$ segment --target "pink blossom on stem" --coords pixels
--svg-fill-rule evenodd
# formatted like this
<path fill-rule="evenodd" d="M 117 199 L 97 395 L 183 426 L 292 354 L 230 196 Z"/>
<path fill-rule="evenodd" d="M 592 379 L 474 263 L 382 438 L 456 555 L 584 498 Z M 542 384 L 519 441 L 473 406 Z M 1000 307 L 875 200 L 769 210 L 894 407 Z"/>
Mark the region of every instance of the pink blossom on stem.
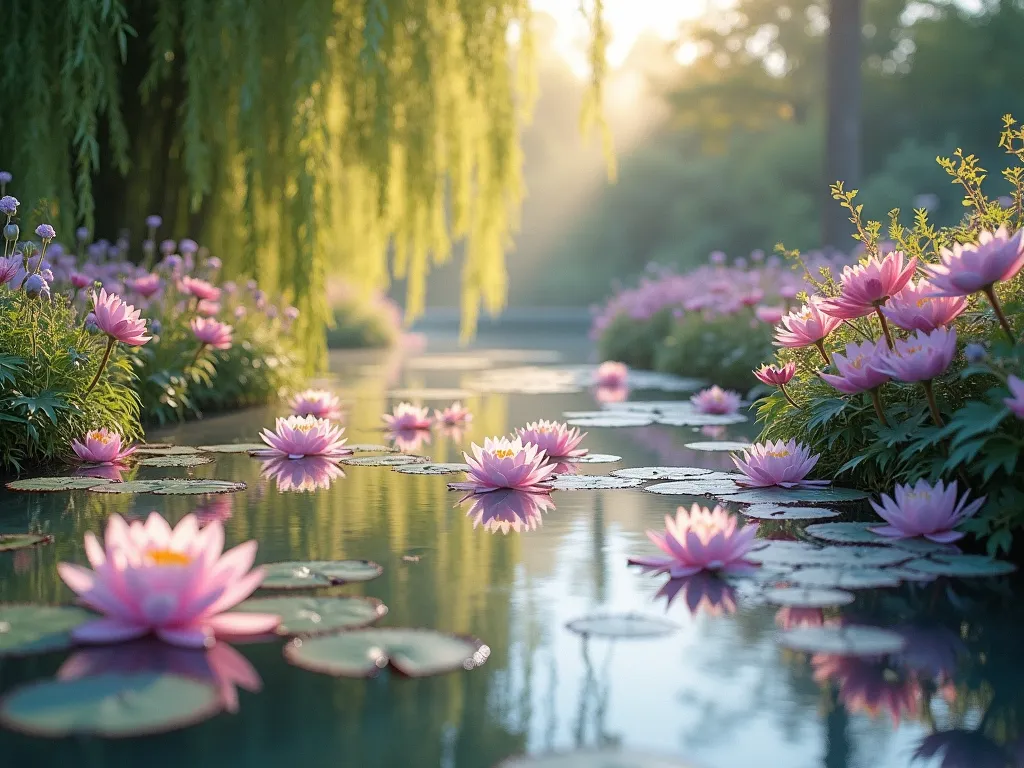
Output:
<path fill-rule="evenodd" d="M 920 330 L 906 340 L 896 340 L 894 349 L 879 358 L 875 366 L 881 372 L 889 375 L 894 379 L 908 383 L 929 381 L 945 372 L 955 356 L 957 336 L 955 328 L 945 329 L 941 328 L 928 333 Z"/>
<path fill-rule="evenodd" d="M 753 371 L 756 378 L 766 385 L 780 387 L 790 382 L 795 374 L 796 366 L 794 362 L 789 362 L 782 366 L 763 365 L 760 369 Z"/>
<path fill-rule="evenodd" d="M 839 391 L 848 394 L 855 394 L 871 390 L 889 381 L 889 375 L 879 369 L 879 365 L 889 351 L 885 339 L 874 341 L 865 341 L 861 343 L 850 343 L 846 345 L 845 354 L 834 353 L 832 358 L 833 363 L 837 370 L 838 374 L 819 373 L 820 377 Z"/>
<path fill-rule="evenodd" d="M 881 308 L 882 312 L 891 323 L 902 329 L 910 331 L 930 331 L 949 324 L 967 308 L 967 297 L 935 297 L 933 286 L 923 279 L 915 283 L 911 281 L 899 292 L 893 295 L 887 305 Z"/>
<path fill-rule="evenodd" d="M 193 318 L 190 322 L 190 326 L 196 338 L 202 345 L 221 350 L 229 349 L 232 345 L 232 340 L 233 327 L 211 318 Z"/>
<path fill-rule="evenodd" d="M 881 259 L 874 256 L 859 264 L 845 267 L 842 272 L 840 296 L 824 300 L 821 305 L 822 311 L 836 318 L 850 320 L 866 316 L 874 312 L 893 295 L 903 289 L 913 276 L 917 265 L 916 256 L 905 263 L 905 255 L 900 251 L 892 251 Z"/>
<path fill-rule="evenodd" d="M 101 288 L 98 295 L 94 292 L 92 296 L 94 305 L 93 316 L 96 327 L 113 341 L 120 342 L 129 346 L 142 346 L 153 337 L 146 335 L 146 322 L 140 318 L 140 311 L 133 306 L 123 301 L 120 297 Z"/>
<path fill-rule="evenodd" d="M 824 356 L 825 354 L 821 346 L 822 341 L 841 324 L 842 320 L 824 313 L 820 306 L 823 299 L 812 296 L 804 306 L 785 315 L 781 321 L 781 327 L 776 329 L 774 345 L 793 348 L 799 348 L 813 345 L 818 346 Z"/>

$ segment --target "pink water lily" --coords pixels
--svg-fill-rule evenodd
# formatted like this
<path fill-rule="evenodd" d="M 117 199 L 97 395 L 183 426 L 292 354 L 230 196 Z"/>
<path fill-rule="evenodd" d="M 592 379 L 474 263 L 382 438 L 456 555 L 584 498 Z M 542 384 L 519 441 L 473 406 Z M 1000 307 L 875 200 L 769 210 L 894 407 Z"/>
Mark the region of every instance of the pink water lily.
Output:
<path fill-rule="evenodd" d="M 125 302 L 117 295 L 101 288 L 98 295 L 94 292 L 92 296 L 94 307 L 92 314 L 96 327 L 113 341 L 119 342 L 130 346 L 143 346 L 153 337 L 146 335 L 146 322 L 140 318 L 140 310 Z"/>
<path fill-rule="evenodd" d="M 1024 381 L 1013 374 L 1008 377 L 1007 383 L 1011 396 L 1003 399 L 1003 402 L 1018 419 L 1024 420 Z"/>
<path fill-rule="evenodd" d="M 86 606 L 104 616 L 76 627 L 70 633 L 77 642 L 102 644 L 130 640 L 152 633 L 170 644 L 192 648 L 212 647 L 216 636 L 266 634 L 279 626 L 279 616 L 254 613 L 225 613 L 257 590 L 264 577 L 263 568 L 252 569 L 257 547 L 254 539 L 223 553 L 224 531 L 220 523 L 214 521 L 201 530 L 194 514 L 187 515 L 173 528 L 155 511 L 144 524 L 135 520 L 130 525 L 117 514 L 110 515 L 103 544 L 90 532 L 85 535 L 85 552 L 93 570 L 63 562 L 57 565 L 59 575 Z"/>
<path fill-rule="evenodd" d="M 836 318 L 850 320 L 866 316 L 876 311 L 893 295 L 902 290 L 914 275 L 917 265 L 916 256 L 907 262 L 902 251 L 892 251 L 880 259 L 874 256 L 859 264 L 847 266 L 842 271 L 840 296 L 823 300 L 820 306 L 823 312 Z"/>
<path fill-rule="evenodd" d="M 958 486 L 955 480 L 946 485 L 940 480 L 933 486 L 921 478 L 915 485 L 896 485 L 893 496 L 883 494 L 879 504 L 871 500 L 871 507 L 889 524 L 871 529 L 880 535 L 893 539 L 906 539 L 920 536 L 935 542 L 947 544 L 960 540 L 965 534 L 954 529 L 962 522 L 977 513 L 985 501 L 985 496 L 968 503 L 969 490 L 958 498 Z"/>
<path fill-rule="evenodd" d="M 526 427 L 517 429 L 518 436 L 524 444 L 532 444 L 545 453 L 548 458 L 554 460 L 566 458 L 577 458 L 586 454 L 588 449 L 577 448 L 587 433 L 581 433 L 577 427 L 570 428 L 567 424 L 545 420 L 527 423 Z"/>
<path fill-rule="evenodd" d="M 451 488 L 484 493 L 504 488 L 538 492 L 548 491 L 541 484 L 553 474 L 555 467 L 545 462 L 547 458 L 545 453 L 532 444 L 524 445 L 519 437 L 511 441 L 507 437 L 485 438 L 483 448 L 474 443 L 470 446 L 473 454 L 464 453 L 465 459 L 470 468 L 467 473 L 467 481 L 449 484 Z"/>
<path fill-rule="evenodd" d="M 542 522 L 542 514 L 554 508 L 554 504 L 549 494 L 510 489 L 502 489 L 484 493 L 472 493 L 460 499 L 460 503 L 470 502 L 470 507 L 466 515 L 473 520 L 473 528 L 481 525 L 490 532 L 507 534 L 510 530 L 518 533 L 524 530 L 535 530 Z"/>
<path fill-rule="evenodd" d="M 837 370 L 837 374 L 819 373 L 820 377 L 839 391 L 848 394 L 855 394 L 871 390 L 889 381 L 890 376 L 879 368 L 889 350 L 884 340 L 858 342 L 846 344 L 845 354 L 834 353 L 832 357 L 833 363 Z"/>
<path fill-rule="evenodd" d="M 1024 267 L 1024 241 L 1021 230 L 1010 236 L 1005 226 L 1001 226 L 997 231 L 981 231 L 977 244 L 954 244 L 952 249 L 940 248 L 940 264 L 927 266 L 934 296 L 958 297 L 990 289 L 994 283 L 1013 279 Z"/>
<path fill-rule="evenodd" d="M 340 400 L 337 396 L 326 390 L 308 389 L 296 394 L 290 401 L 290 407 L 294 415 L 336 420 L 340 418 L 342 413 Z"/>
<path fill-rule="evenodd" d="M 428 429 L 432 426 L 428 407 L 415 406 L 407 402 L 403 402 L 395 406 L 391 414 L 384 414 L 382 417 L 388 429 L 395 431 L 405 430 Z"/>
<path fill-rule="evenodd" d="M 800 348 L 815 345 L 827 364 L 829 360 L 822 341 L 843 322 L 840 318 L 831 316 L 821 311 L 821 298 L 812 296 L 804 306 L 785 315 L 781 321 L 781 327 L 776 328 L 774 345 L 783 347 Z"/>
<path fill-rule="evenodd" d="M 911 383 L 931 380 L 945 372 L 951 363 L 956 351 L 957 334 L 955 328 L 941 328 L 928 333 L 920 331 L 904 340 L 896 340 L 894 349 L 879 360 L 876 364 L 877 369 L 900 381 Z"/>
<path fill-rule="evenodd" d="M 73 439 L 71 443 L 72 448 L 79 460 L 86 463 L 106 465 L 113 465 L 134 453 L 136 449 L 134 446 L 122 446 L 122 438 L 118 433 L 104 427 L 87 432 L 81 440 Z"/>
<path fill-rule="evenodd" d="M 434 409 L 434 419 L 437 423 L 449 426 L 453 426 L 462 425 L 472 420 L 472 414 L 458 401 L 456 401 L 442 411 Z"/>
<path fill-rule="evenodd" d="M 899 292 L 893 295 L 887 305 L 880 310 L 891 323 L 902 329 L 910 331 L 930 331 L 948 324 L 965 311 L 967 304 L 967 297 L 934 297 L 935 288 L 924 279 L 915 283 L 911 281 Z"/>
<path fill-rule="evenodd" d="M 254 451 L 254 455 L 270 457 L 285 457 L 289 459 L 299 459 L 310 456 L 341 456 L 351 454 L 351 450 L 344 447 L 346 439 L 342 437 L 344 427 L 334 426 L 329 420 L 312 417 L 291 416 L 276 419 L 275 430 L 264 429 L 260 434 L 261 439 L 268 445 L 268 449 Z"/>
<path fill-rule="evenodd" d="M 626 386 L 628 381 L 628 368 L 624 363 L 613 361 L 604 361 L 597 369 L 595 375 L 594 383 L 599 387 L 617 388 Z"/>
<path fill-rule="evenodd" d="M 309 456 L 299 459 L 290 459 L 282 456 L 265 461 L 261 469 L 261 476 L 274 480 L 280 493 L 297 492 L 303 493 L 323 489 L 329 489 L 334 480 L 343 479 L 346 475 L 334 459 L 324 456 Z"/>
<path fill-rule="evenodd" d="M 668 573 L 673 579 L 690 576 L 704 570 L 729 572 L 746 571 L 757 565 L 745 559 L 754 547 L 757 528 L 756 523 L 738 527 L 737 518 L 718 505 L 711 509 L 694 504 L 688 512 L 683 506 L 678 508 L 675 518 L 665 516 L 665 533 L 647 530 L 648 538 L 663 552 L 665 556 L 631 557 L 629 563 L 657 573 Z"/>
<path fill-rule="evenodd" d="M 699 412 L 707 414 L 736 414 L 741 404 L 741 396 L 737 392 L 724 390 L 716 385 L 703 390 L 692 396 L 689 400 Z"/>
<path fill-rule="evenodd" d="M 736 466 L 746 477 L 737 484 L 749 487 L 762 487 L 779 486 L 785 488 L 828 486 L 829 480 L 807 480 L 806 477 L 818 462 L 819 455 L 811 453 L 808 447 L 792 439 L 787 442 L 778 441 L 753 444 L 751 448 L 743 452 L 743 459 L 733 455 L 732 460 Z"/>
<path fill-rule="evenodd" d="M 753 371 L 754 375 L 758 380 L 767 385 L 781 387 L 790 382 L 795 375 L 796 367 L 795 362 L 789 362 L 782 366 L 763 365 L 760 369 Z"/>

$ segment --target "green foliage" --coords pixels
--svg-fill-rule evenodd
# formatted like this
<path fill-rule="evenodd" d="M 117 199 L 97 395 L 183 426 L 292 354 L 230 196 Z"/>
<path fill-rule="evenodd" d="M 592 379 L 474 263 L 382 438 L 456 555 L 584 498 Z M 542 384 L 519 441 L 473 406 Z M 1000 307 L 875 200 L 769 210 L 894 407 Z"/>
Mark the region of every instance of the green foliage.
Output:
<path fill-rule="evenodd" d="M 0 287 L 0 455 L 0 466 L 7 470 L 19 471 L 25 466 L 65 459 L 70 455 L 70 442 L 92 428 L 111 427 L 130 440 L 141 438 L 142 432 L 139 422 L 140 400 L 134 388 L 135 377 L 129 358 L 117 348 L 112 355 L 104 375 L 94 389 L 86 394 L 103 354 L 106 338 L 91 335 L 84 330 L 81 320 L 66 296 L 56 295 L 50 300 L 28 298 L 24 292 Z"/>
<path fill-rule="evenodd" d="M 384 348 L 396 345 L 401 335 L 401 311 L 389 298 L 377 292 L 360 291 L 346 284 L 336 282 L 331 285 L 329 300 L 333 316 L 333 325 L 328 328 L 328 347 L 341 349 Z"/>
<path fill-rule="evenodd" d="M 760 440 L 795 439 L 810 445 L 820 456 L 816 472 L 876 492 L 890 492 L 895 483 L 911 483 L 921 478 L 957 480 L 988 500 L 980 513 L 963 526 L 985 541 L 991 552 L 1009 549 L 1014 533 L 1024 526 L 1024 491 L 1016 475 L 1019 456 L 1024 444 L 1024 422 L 1012 414 L 1003 401 L 1011 395 L 1006 381 L 1024 372 L 1024 346 L 1019 339 L 1024 327 L 1024 276 L 1020 275 L 995 286 L 995 294 L 1011 325 L 1011 343 L 983 292 L 970 297 L 967 310 L 955 320 L 960 352 L 948 371 L 932 383 L 940 419 L 934 419 L 922 385 L 888 382 L 879 391 L 884 422 L 867 395 L 843 396 L 819 378 L 820 357 L 814 347 L 779 351 L 778 362 L 796 361 L 798 373 L 787 389 L 799 407 L 790 406 L 779 391 L 758 402 L 758 419 L 764 424 Z M 1013 186 L 1012 202 L 1007 206 L 987 197 L 983 189 L 989 178 L 977 157 L 957 150 L 952 157 L 937 160 L 963 198 L 964 218 L 950 227 L 933 227 L 924 209 L 915 211 L 912 226 L 902 224 L 899 209 L 892 211 L 887 229 L 879 222 L 865 221 L 856 190 L 845 190 L 841 184 L 833 186 L 833 195 L 846 210 L 867 254 L 877 253 L 883 235 L 921 265 L 938 262 L 940 248 L 977 241 L 981 232 L 1004 225 L 1012 232 L 1024 224 L 1020 202 L 1024 195 L 1024 131 L 1007 115 L 1000 144 L 1013 160 L 1001 176 Z M 876 318 L 872 316 L 842 324 L 828 337 L 827 348 L 840 352 L 846 344 L 882 335 Z M 837 296 L 840 288 L 831 273 L 813 277 L 820 295 Z M 963 351 L 967 343 L 984 346 L 983 355 L 976 346 L 969 363 Z"/>
<path fill-rule="evenodd" d="M 711 381 L 724 388 L 746 392 L 758 383 L 752 373 L 772 352 L 772 325 L 753 320 L 752 311 L 724 316 L 718 316 L 707 319 L 692 314 L 674 322 L 669 332 L 656 347 L 654 368 L 659 371 Z"/>
<path fill-rule="evenodd" d="M 598 340 L 598 350 L 602 359 L 622 362 L 631 367 L 646 369 L 654 369 L 656 349 L 669 331 L 672 321 L 671 309 L 662 309 L 647 319 L 641 320 L 631 318 L 622 312 L 616 316 L 602 333 Z"/>

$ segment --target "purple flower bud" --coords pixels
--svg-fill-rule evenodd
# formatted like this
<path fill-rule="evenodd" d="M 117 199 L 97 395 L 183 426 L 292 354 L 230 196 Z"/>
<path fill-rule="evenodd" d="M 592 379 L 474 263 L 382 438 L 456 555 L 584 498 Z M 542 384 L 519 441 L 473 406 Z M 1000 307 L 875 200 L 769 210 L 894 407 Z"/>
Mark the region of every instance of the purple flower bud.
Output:
<path fill-rule="evenodd" d="M 10 241 L 17 241 L 20 234 L 20 230 L 17 224 L 9 223 L 4 226 L 3 233 L 5 240 Z"/>
<path fill-rule="evenodd" d="M 39 247 L 33 242 L 30 241 L 22 243 L 22 250 L 25 256 L 30 259 L 34 256 L 39 252 Z"/>
<path fill-rule="evenodd" d="M 142 246 L 143 252 L 147 254 L 151 254 L 155 252 L 156 245 L 154 240 L 150 239 L 143 240 Z"/>
<path fill-rule="evenodd" d="M 984 361 L 987 356 L 987 351 L 984 346 L 978 343 L 971 343 L 965 346 L 964 352 L 968 363 L 975 364 Z"/>
<path fill-rule="evenodd" d="M 245 306 L 241 306 L 236 307 L 234 311 L 234 315 L 236 319 L 240 319 L 246 315 L 247 311 Z"/>
<path fill-rule="evenodd" d="M 284 315 L 288 320 L 293 321 L 299 317 L 300 313 L 297 307 L 289 306 L 284 311 Z"/>
<path fill-rule="evenodd" d="M 48 253 L 52 259 L 59 259 L 63 256 L 64 252 L 64 246 L 59 243 L 53 243 L 49 246 Z"/>
<path fill-rule="evenodd" d="M 97 260 L 105 254 L 106 247 L 99 242 L 95 242 L 88 246 L 87 253 L 88 257 L 92 260 Z"/>
<path fill-rule="evenodd" d="M 258 286 L 257 280 L 251 279 L 247 281 L 246 286 L 249 291 L 254 292 L 257 290 Z"/>
<path fill-rule="evenodd" d="M 762 249 L 757 249 L 752 251 L 750 255 L 751 260 L 756 263 L 760 263 L 764 261 L 765 257 L 765 253 Z"/>
<path fill-rule="evenodd" d="M 54 238 L 56 233 L 53 227 L 48 224 L 40 224 L 35 231 L 36 234 L 45 241 L 48 241 Z"/>
<path fill-rule="evenodd" d="M 40 274 L 32 274 L 27 277 L 24 284 L 24 288 L 26 295 L 30 298 L 38 298 L 44 291 L 48 291 L 48 287 L 46 282 Z"/>
<path fill-rule="evenodd" d="M 15 215 L 20 202 L 12 196 L 6 195 L 0 198 L 0 213 L 6 214 L 9 217 Z"/>
<path fill-rule="evenodd" d="M 721 265 L 725 263 L 727 259 L 727 257 L 725 253 L 721 251 L 715 251 L 710 254 L 710 262 L 716 265 Z"/>
<path fill-rule="evenodd" d="M 168 239 L 161 242 L 160 246 L 160 250 L 162 254 L 167 255 L 173 254 L 175 252 L 177 245 L 175 241 Z"/>
<path fill-rule="evenodd" d="M 13 177 L 11 173 L 7 171 L 0 171 L 0 184 L 6 184 L 10 183 L 13 179 Z"/>
<path fill-rule="evenodd" d="M 199 247 L 198 244 L 193 240 L 187 238 L 182 240 L 178 244 L 178 250 L 183 254 L 195 254 Z"/>
<path fill-rule="evenodd" d="M 153 214 L 146 217 L 145 222 L 147 227 L 151 229 L 155 229 L 159 228 L 162 224 L 162 220 L 161 216 Z"/>
<path fill-rule="evenodd" d="M 216 257 L 210 257 L 206 262 L 206 266 L 212 271 L 219 271 L 222 267 L 222 263 L 220 259 Z"/>
<path fill-rule="evenodd" d="M 230 295 L 234 295 L 237 291 L 237 286 L 235 282 L 231 281 L 227 281 L 222 285 L 222 289 L 225 294 Z"/>
<path fill-rule="evenodd" d="M 76 229 L 75 233 L 77 240 L 82 241 L 86 241 L 89 237 L 89 229 L 83 226 Z"/>
<path fill-rule="evenodd" d="M 87 332 L 91 334 L 96 334 L 100 332 L 96 319 L 96 316 L 94 312 L 89 312 L 85 319 L 84 326 Z"/>
<path fill-rule="evenodd" d="M 149 325 L 149 330 L 151 334 L 155 335 L 159 335 L 162 329 L 162 323 L 157 319 L 155 318 L 150 320 Z"/>
<path fill-rule="evenodd" d="M 278 311 L 277 307 L 273 305 L 270 305 L 265 308 L 265 313 L 268 318 L 273 319 L 277 317 Z"/>
<path fill-rule="evenodd" d="M 116 246 L 123 252 L 127 252 L 130 248 L 130 239 L 126 236 L 122 235 L 116 242 Z"/>

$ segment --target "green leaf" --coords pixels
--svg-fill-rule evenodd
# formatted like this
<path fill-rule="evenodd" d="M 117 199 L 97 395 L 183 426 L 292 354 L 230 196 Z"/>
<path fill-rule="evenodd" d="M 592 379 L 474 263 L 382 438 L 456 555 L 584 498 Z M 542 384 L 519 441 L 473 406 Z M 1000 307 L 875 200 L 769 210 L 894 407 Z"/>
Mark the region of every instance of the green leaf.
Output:
<path fill-rule="evenodd" d="M 231 612 L 263 613 L 277 615 L 282 619 L 276 634 L 283 635 L 314 635 L 345 629 L 361 628 L 374 623 L 387 614 L 388 608 L 377 599 L 365 597 L 331 596 L 326 597 L 308 596 L 253 597 L 234 607 Z"/>
<path fill-rule="evenodd" d="M 73 643 L 69 633 L 75 627 L 87 621 L 97 618 L 95 614 L 76 606 L 13 605 L 0 605 L 0 658 L 7 656 L 20 656 L 68 649 Z"/>
<path fill-rule="evenodd" d="M 808 429 L 813 429 L 825 426 L 844 411 L 849 403 L 846 400 L 838 398 L 828 398 L 815 401 L 811 407 L 811 416 L 807 423 Z"/>

